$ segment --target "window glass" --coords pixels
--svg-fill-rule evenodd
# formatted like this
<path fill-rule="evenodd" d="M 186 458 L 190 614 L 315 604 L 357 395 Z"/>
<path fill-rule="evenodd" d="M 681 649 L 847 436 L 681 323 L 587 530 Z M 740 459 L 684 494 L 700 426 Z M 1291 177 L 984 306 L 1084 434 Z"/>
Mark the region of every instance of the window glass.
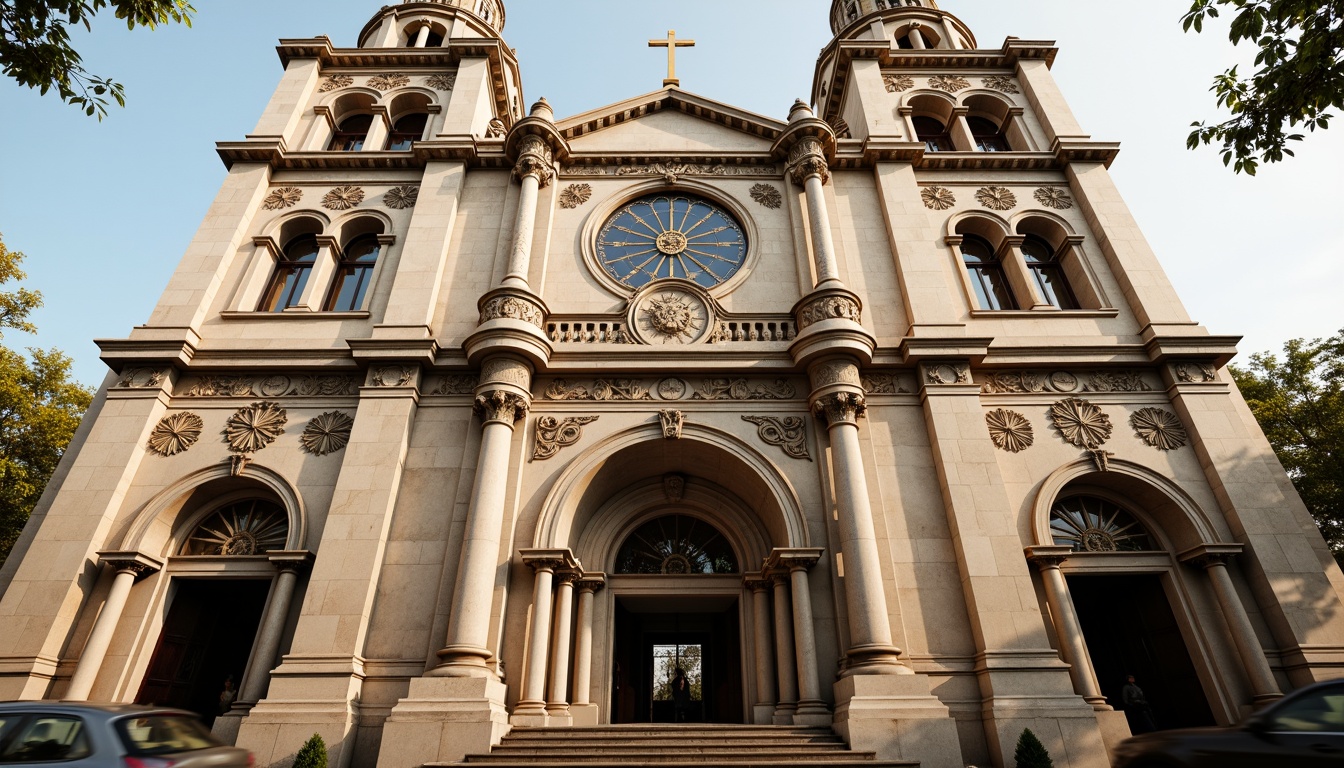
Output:
<path fill-rule="evenodd" d="M 277 262 L 274 273 L 263 297 L 260 307 L 261 311 L 281 312 L 288 308 L 298 305 L 320 248 L 315 235 L 302 235 L 293 239 L 285 248 L 281 260 Z"/>
<path fill-rule="evenodd" d="M 413 143 L 422 139 L 428 120 L 428 115 L 423 113 L 414 113 L 400 117 L 389 134 L 387 147 L 388 151 L 403 151 L 411 149 Z"/>
<path fill-rule="evenodd" d="M 1017 305 L 1007 282 L 1006 277 L 992 247 L 988 242 L 974 235 L 966 235 L 961 247 L 964 262 L 979 304 L 980 309 L 995 310 L 1016 309 Z"/>
<path fill-rule="evenodd" d="M 222 744 L 197 719 L 188 716 L 171 714 L 156 714 L 140 717 L 126 718 L 116 721 L 115 725 L 124 746 L 129 754 L 141 756 L 192 751 L 210 748 Z"/>
<path fill-rule="evenodd" d="M 948 151 L 953 151 L 954 147 L 945 125 L 936 118 L 923 116 L 913 118 L 913 122 L 918 139 L 925 143 L 927 151 L 933 152 Z"/>
<path fill-rule="evenodd" d="M 1020 248 L 1024 258 L 1042 296 L 1047 303 L 1062 309 L 1078 309 L 1079 305 L 1064 275 L 1063 270 L 1053 249 L 1049 244 L 1035 236 L 1028 236 Z"/>
<path fill-rule="evenodd" d="M 1050 524 L 1053 543 L 1059 546 L 1068 546 L 1079 552 L 1139 552 L 1160 550 L 1142 524 L 1129 512 L 1106 500 L 1088 496 L 1077 496 L 1056 502 L 1051 511 Z"/>
<path fill-rule="evenodd" d="M 691 516 L 675 514 L 653 520 L 637 529 L 622 546 L 617 556 L 616 573 L 627 574 L 732 574 L 738 572 L 736 557 L 728 541 L 714 526 Z"/>
<path fill-rule="evenodd" d="M 1282 706 L 1273 713 L 1271 720 L 1271 729 L 1277 731 L 1300 732 L 1335 732 L 1344 733 L 1344 687 L 1328 688 L 1293 700 Z"/>
<path fill-rule="evenodd" d="M 0 764 L 58 762 L 82 759 L 90 755 L 91 751 L 83 721 L 78 717 L 54 715 L 39 715 L 26 722 L 10 740 L 0 757 Z"/>
<path fill-rule="evenodd" d="M 971 133 L 980 151 L 994 152 L 1010 151 L 1006 139 L 999 127 L 991 121 L 981 117 L 968 117 L 967 122 Z"/>
<path fill-rule="evenodd" d="M 351 242 L 346 249 L 324 308 L 327 311 L 358 311 L 362 309 L 381 248 L 376 236 L 372 235 L 364 235 Z"/>
<path fill-rule="evenodd" d="M 372 125 L 372 115 L 361 115 L 348 116 L 340 122 L 328 149 L 334 151 L 359 151 L 363 148 L 365 139 Z"/>

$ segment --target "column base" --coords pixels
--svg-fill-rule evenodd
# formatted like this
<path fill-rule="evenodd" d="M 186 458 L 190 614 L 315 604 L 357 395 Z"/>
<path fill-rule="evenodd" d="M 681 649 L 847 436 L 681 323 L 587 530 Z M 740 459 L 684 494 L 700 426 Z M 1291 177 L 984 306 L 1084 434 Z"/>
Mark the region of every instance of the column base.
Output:
<path fill-rule="evenodd" d="M 509 717 L 510 726 L 521 727 L 544 727 L 550 724 L 550 717 L 543 701 L 523 700 L 516 704 L 512 713 Z"/>
<path fill-rule="evenodd" d="M 793 717 L 797 709 L 797 704 L 793 702 L 778 703 L 773 709 L 772 722 L 775 725 L 792 725 L 794 721 Z"/>
<path fill-rule="evenodd" d="M 600 716 L 600 708 L 594 704 L 577 704 L 570 707 L 570 712 L 573 718 L 572 725 L 576 727 L 580 727 L 595 726 L 599 724 Z"/>
<path fill-rule="evenodd" d="M 511 728 L 505 706 L 506 686 L 497 680 L 475 677 L 423 677 L 411 680 L 408 695 L 397 703 L 384 725 L 377 768 L 418 768 L 427 762 L 459 762 L 468 754 L 486 754 Z"/>
<path fill-rule="evenodd" d="M 772 703 L 770 704 L 754 704 L 752 710 L 752 724 L 759 725 L 772 725 L 776 706 Z"/>
<path fill-rule="evenodd" d="M 571 727 L 573 724 L 573 717 L 568 703 L 560 702 L 556 703 L 547 703 L 546 710 L 549 720 L 548 724 L 552 727 Z"/>
<path fill-rule="evenodd" d="M 234 744 L 253 753 L 256 766 L 289 765 L 306 741 L 316 733 L 321 736 L 327 747 L 330 765 L 334 768 L 349 768 L 354 751 L 359 711 L 357 700 L 343 701 L 307 701 L 299 699 L 269 698 L 258 703 L 244 718 L 239 718 Z"/>
<path fill-rule="evenodd" d="M 946 706 L 932 694 L 928 676 L 913 675 L 852 675 L 838 680 L 833 687 L 837 704 L 834 719 L 834 729 L 854 750 L 875 752 L 878 761 L 918 760 L 921 768 L 965 768 L 956 723 Z"/>
<path fill-rule="evenodd" d="M 813 701 L 805 700 L 800 702 L 797 710 L 793 716 L 793 724 L 800 726 L 829 727 L 833 722 L 833 715 L 827 708 L 824 702 L 817 700 Z"/>
<path fill-rule="evenodd" d="M 1109 768 L 1108 747 L 1111 739 L 1119 736 L 1119 728 L 1129 731 L 1122 711 L 1118 721 L 1106 718 L 1109 714 L 1099 710 L 1075 693 L 1066 667 L 1053 651 L 1023 651 L 1002 651 L 983 654 L 977 674 L 984 698 L 981 708 L 981 718 L 990 755 L 995 761 L 1010 761 L 1023 730 L 1030 728 L 1052 754 L 1056 768 Z"/>

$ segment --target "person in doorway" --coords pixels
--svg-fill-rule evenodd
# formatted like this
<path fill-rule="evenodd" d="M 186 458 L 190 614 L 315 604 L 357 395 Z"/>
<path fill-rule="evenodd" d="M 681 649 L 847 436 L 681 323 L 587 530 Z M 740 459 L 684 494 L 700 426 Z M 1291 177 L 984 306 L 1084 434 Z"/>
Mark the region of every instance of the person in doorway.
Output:
<path fill-rule="evenodd" d="M 691 701 L 691 693 L 689 681 L 682 667 L 677 666 L 672 683 L 672 697 L 674 709 L 674 721 L 679 723 L 687 722 Z"/>
<path fill-rule="evenodd" d="M 1150 705 L 1142 689 L 1137 685 L 1135 676 L 1131 674 L 1126 677 L 1126 683 L 1121 692 L 1123 707 L 1132 732 L 1136 735 L 1157 730 Z"/>
<path fill-rule="evenodd" d="M 217 714 L 222 715 L 226 714 L 230 709 L 237 695 L 232 676 L 225 680 L 222 692 L 219 694 Z"/>

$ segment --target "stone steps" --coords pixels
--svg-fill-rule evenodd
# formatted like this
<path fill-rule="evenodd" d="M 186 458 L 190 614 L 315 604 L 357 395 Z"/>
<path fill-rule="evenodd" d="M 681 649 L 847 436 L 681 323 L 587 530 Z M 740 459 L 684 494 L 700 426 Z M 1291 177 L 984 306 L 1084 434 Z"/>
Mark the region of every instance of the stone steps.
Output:
<path fill-rule="evenodd" d="M 828 768 L 917 768 L 918 762 L 878 762 L 872 752 L 854 752 L 829 728 L 794 726 L 700 725 L 632 725 L 564 728 L 515 728 L 487 755 L 468 755 L 462 763 L 427 764 L 426 768 L 441 766 L 479 766 L 493 768 L 629 768 L 652 766 L 659 768 L 704 768 L 708 766 L 727 766 L 733 768 L 767 768 L 821 766 Z"/>

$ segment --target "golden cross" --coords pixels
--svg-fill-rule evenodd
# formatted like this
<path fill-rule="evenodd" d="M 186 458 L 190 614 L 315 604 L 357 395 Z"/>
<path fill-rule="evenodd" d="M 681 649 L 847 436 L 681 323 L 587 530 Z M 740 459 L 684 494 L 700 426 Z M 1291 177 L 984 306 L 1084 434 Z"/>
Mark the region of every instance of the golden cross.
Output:
<path fill-rule="evenodd" d="M 676 40 L 674 29 L 669 31 L 667 40 L 649 40 L 649 47 L 666 47 L 668 51 L 668 76 L 663 82 L 663 86 L 679 86 L 680 82 L 675 73 L 675 50 L 679 47 L 692 47 L 696 45 L 695 40 Z"/>

